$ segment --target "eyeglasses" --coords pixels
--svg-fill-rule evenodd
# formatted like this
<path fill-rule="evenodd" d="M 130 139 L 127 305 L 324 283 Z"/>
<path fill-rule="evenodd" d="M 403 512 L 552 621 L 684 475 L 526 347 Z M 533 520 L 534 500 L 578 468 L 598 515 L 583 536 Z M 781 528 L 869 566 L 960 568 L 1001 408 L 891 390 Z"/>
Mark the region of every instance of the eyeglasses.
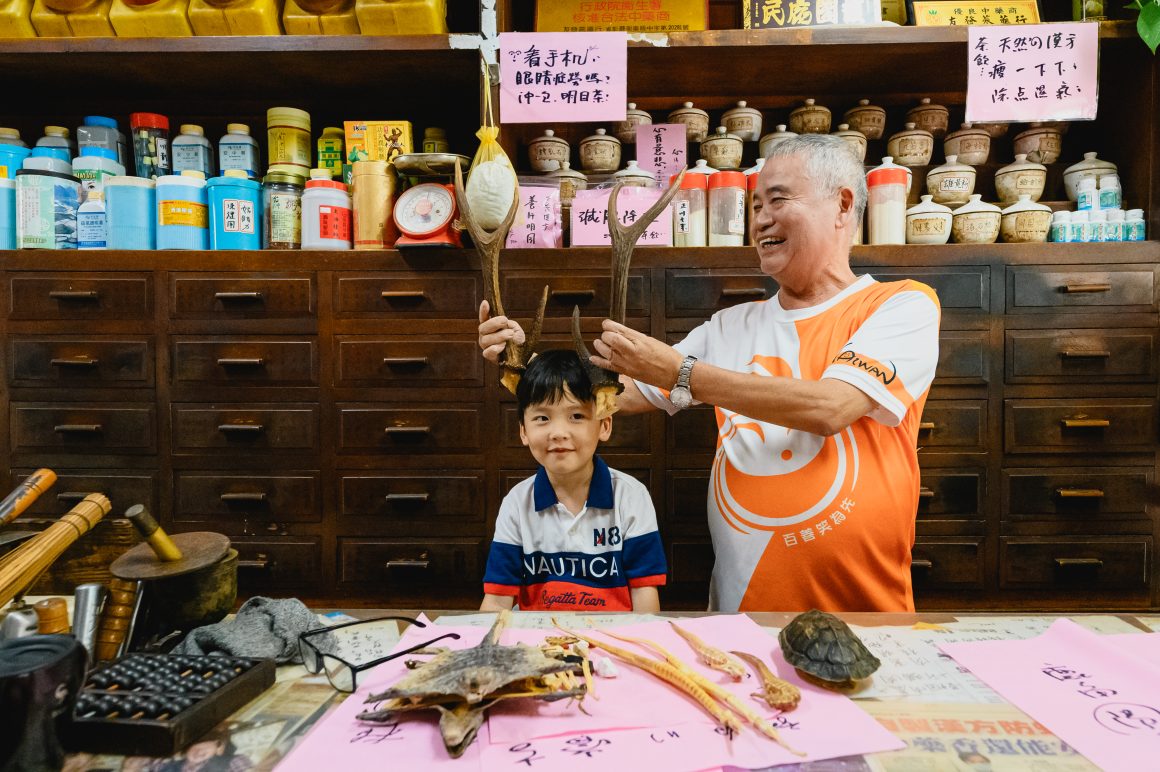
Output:
<path fill-rule="evenodd" d="M 299 633 L 299 650 L 305 667 L 309 673 L 316 674 L 325 670 L 328 680 L 336 690 L 349 693 L 357 689 L 358 673 L 404 655 L 416 652 L 444 639 L 459 639 L 460 635 L 456 633 L 447 633 L 427 641 L 369 662 L 358 664 L 351 663 L 335 654 L 323 651 L 308 638 L 332 632 L 339 629 L 382 621 L 401 621 L 424 629 L 426 624 L 417 620 L 405 617 L 390 616 L 365 620 L 358 620 Z"/>

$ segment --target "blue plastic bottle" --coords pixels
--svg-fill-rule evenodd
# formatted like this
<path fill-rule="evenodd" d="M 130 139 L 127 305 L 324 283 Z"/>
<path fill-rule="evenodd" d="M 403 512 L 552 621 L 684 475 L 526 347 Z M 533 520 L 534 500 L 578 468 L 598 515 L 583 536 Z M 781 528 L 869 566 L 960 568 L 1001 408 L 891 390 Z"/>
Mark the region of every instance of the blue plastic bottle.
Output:
<path fill-rule="evenodd" d="M 158 249 L 205 250 L 209 248 L 209 238 L 206 183 L 203 177 L 195 172 L 187 171 L 181 175 L 166 175 L 156 178 L 157 223 L 156 238 Z"/>
<path fill-rule="evenodd" d="M 118 176 L 105 179 L 106 235 L 106 249 L 129 250 L 152 250 L 156 248 L 156 213 L 154 180 L 131 176 Z"/>
<path fill-rule="evenodd" d="M 247 178 L 246 172 L 241 170 L 228 170 L 224 176 L 211 178 L 207 183 L 209 212 L 210 248 L 216 250 L 257 250 L 261 248 L 261 183 Z"/>

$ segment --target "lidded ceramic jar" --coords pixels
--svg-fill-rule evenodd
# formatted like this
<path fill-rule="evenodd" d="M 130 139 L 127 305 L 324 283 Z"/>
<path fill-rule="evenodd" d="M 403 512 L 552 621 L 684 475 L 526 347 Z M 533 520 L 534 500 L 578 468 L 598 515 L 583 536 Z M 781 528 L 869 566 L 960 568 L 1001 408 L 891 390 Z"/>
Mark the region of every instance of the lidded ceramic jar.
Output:
<path fill-rule="evenodd" d="M 1028 195 L 1022 194 L 1014 204 L 1002 210 L 1000 236 L 1002 242 L 1009 243 L 1033 243 L 1046 242 L 1052 221 L 1052 210 L 1047 206 L 1033 202 Z"/>
<path fill-rule="evenodd" d="M 687 169 L 687 174 L 699 174 L 710 175 L 715 173 L 719 170 L 710 166 L 705 159 L 698 159 L 695 164 L 695 165 Z"/>
<path fill-rule="evenodd" d="M 958 163 L 957 155 L 947 155 L 946 163 L 928 170 L 926 177 L 926 187 L 934 202 L 940 204 L 962 204 L 967 202 L 974 191 L 976 180 L 976 171 L 972 166 Z"/>
<path fill-rule="evenodd" d="M 776 145 L 785 140 L 797 136 L 797 133 L 788 131 L 786 124 L 779 124 L 775 127 L 775 131 L 762 136 L 759 143 L 759 155 L 763 158 L 767 157 Z"/>
<path fill-rule="evenodd" d="M 765 157 L 758 157 L 753 167 L 743 170 L 743 173 L 748 177 L 759 174 L 764 165 L 765 161 Z"/>
<path fill-rule="evenodd" d="M 1031 201 L 1038 201 L 1044 190 L 1047 174 L 1046 166 L 1028 161 L 1025 153 L 1016 154 L 1014 163 L 1005 166 L 996 171 L 994 182 L 996 191 L 1001 202 L 1007 204 L 1014 202 L 1022 195 L 1027 194 Z"/>
<path fill-rule="evenodd" d="M 1002 215 L 999 207 L 981 201 L 980 194 L 971 194 L 969 202 L 952 211 L 952 238 L 955 243 L 989 244 L 995 242 L 999 235 Z"/>
<path fill-rule="evenodd" d="M 1014 140 L 1014 154 L 1026 154 L 1029 161 L 1045 164 L 1053 163 L 1059 158 L 1062 147 L 1062 135 L 1056 127 L 1040 123 L 1031 123 L 1027 129 L 1017 135 Z"/>
<path fill-rule="evenodd" d="M 854 130 L 859 131 L 869 140 L 876 140 L 881 139 L 884 133 L 886 122 L 886 111 L 882 107 L 871 105 L 869 99 L 860 99 L 858 105 L 846 111 L 844 115 L 845 122 Z"/>
<path fill-rule="evenodd" d="M 819 134 L 826 134 L 830 132 L 831 124 L 831 113 L 829 109 L 816 103 L 815 99 L 805 99 L 805 104 L 791 111 L 788 126 L 790 131 L 800 134 L 814 133 Z"/>
<path fill-rule="evenodd" d="M 984 130 L 968 122 L 962 124 L 960 129 L 950 133 L 944 138 L 944 152 L 947 157 L 955 155 L 960 163 L 973 165 L 984 164 L 989 156 L 991 139 L 990 135 Z"/>
<path fill-rule="evenodd" d="M 568 162 L 570 157 L 570 148 L 568 143 L 565 139 L 555 136 L 554 130 L 548 128 L 543 135 L 529 142 L 528 151 L 531 168 L 537 172 L 546 173 L 560 169 L 563 163 Z"/>
<path fill-rule="evenodd" d="M 686 127 L 686 142 L 701 142 L 709 132 L 709 117 L 707 112 L 694 107 L 692 102 L 684 102 L 681 107 L 670 112 L 668 116 L 668 123 L 683 123 Z"/>
<path fill-rule="evenodd" d="M 931 195 L 922 195 L 920 203 L 906 210 L 906 244 L 946 244 L 950 239 L 952 227 L 952 210 L 947 206 L 934 202 Z"/>
<path fill-rule="evenodd" d="M 710 165 L 720 170 L 735 170 L 740 169 L 743 151 L 743 141 L 736 135 L 727 132 L 726 127 L 720 126 L 700 144 L 700 152 L 702 157 Z"/>
<path fill-rule="evenodd" d="M 854 156 L 860 162 L 864 162 L 867 150 L 867 138 L 861 132 L 851 129 L 848 123 L 841 123 L 833 134 L 843 140 Z"/>
<path fill-rule="evenodd" d="M 613 124 L 613 134 L 623 143 L 634 144 L 636 140 L 636 127 L 642 125 L 648 125 L 652 123 L 652 117 L 648 112 L 637 109 L 636 104 L 630 101 L 627 105 L 626 116 L 624 120 Z"/>
<path fill-rule="evenodd" d="M 1005 136 L 1009 130 L 1010 124 L 1006 123 L 975 123 L 974 126 L 987 132 L 989 136 L 993 139 L 999 138 Z"/>
<path fill-rule="evenodd" d="M 910 109 L 906 115 L 906 122 L 914 122 L 916 127 L 929 132 L 936 138 L 941 138 L 947 133 L 949 116 L 949 112 L 945 106 L 932 103 L 930 98 L 922 98 L 917 106 Z"/>
<path fill-rule="evenodd" d="M 654 174 L 646 170 L 639 167 L 636 160 L 631 160 L 627 162 L 626 168 L 616 172 L 612 176 L 613 181 L 622 183 L 627 187 L 637 187 L 652 188 L 656 186 L 656 178 Z"/>
<path fill-rule="evenodd" d="M 560 169 L 546 174 L 548 178 L 558 181 L 560 193 L 560 198 L 562 206 L 570 206 L 575 196 L 576 191 L 585 190 L 588 183 L 587 178 L 583 173 L 570 168 L 570 162 L 565 161 Z"/>
<path fill-rule="evenodd" d="M 748 107 L 746 101 L 737 101 L 737 106 L 725 112 L 722 117 L 722 123 L 728 132 L 737 136 L 744 141 L 757 141 L 761 135 L 763 119 L 760 111 L 754 108 Z"/>
<path fill-rule="evenodd" d="M 614 172 L 620 167 L 621 149 L 621 141 L 615 137 L 608 135 L 605 128 L 597 128 L 595 134 L 581 140 L 579 151 L 580 158 L 583 169 L 589 173 L 607 173 Z"/>
<path fill-rule="evenodd" d="M 934 138 L 930 132 L 916 127 L 915 123 L 907 122 L 903 130 L 890 136 L 887 146 L 887 154 L 893 158 L 898 163 L 905 166 L 920 166 L 929 164 L 934 149 Z"/>
<path fill-rule="evenodd" d="M 1070 201 L 1076 201 L 1078 186 L 1081 180 L 1087 178 L 1095 178 L 1098 182 L 1101 177 L 1110 174 L 1118 174 L 1118 169 L 1115 163 L 1097 158 L 1097 152 L 1085 152 L 1083 160 L 1067 168 L 1063 175 L 1067 196 Z"/>

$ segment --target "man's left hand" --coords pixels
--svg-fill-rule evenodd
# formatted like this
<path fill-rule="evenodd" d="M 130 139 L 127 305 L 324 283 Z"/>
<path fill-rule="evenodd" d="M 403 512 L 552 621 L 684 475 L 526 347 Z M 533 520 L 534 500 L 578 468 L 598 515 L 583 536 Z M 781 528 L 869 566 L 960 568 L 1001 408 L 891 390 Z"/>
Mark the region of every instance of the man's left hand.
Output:
<path fill-rule="evenodd" d="M 593 363 L 603 368 L 626 375 L 636 380 L 667 390 L 675 384 L 684 355 L 672 347 L 624 325 L 606 319 L 602 325 L 603 333 L 594 342 L 596 353 L 592 358 Z"/>

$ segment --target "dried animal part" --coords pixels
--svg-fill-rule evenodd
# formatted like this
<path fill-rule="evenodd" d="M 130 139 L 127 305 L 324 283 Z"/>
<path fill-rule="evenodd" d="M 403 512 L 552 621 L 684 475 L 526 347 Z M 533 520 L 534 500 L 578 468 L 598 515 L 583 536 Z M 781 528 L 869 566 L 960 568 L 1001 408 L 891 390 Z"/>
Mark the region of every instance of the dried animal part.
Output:
<path fill-rule="evenodd" d="M 705 664 L 712 668 L 725 673 L 736 681 L 742 680 L 745 676 L 745 666 L 724 651 L 709 645 L 694 634 L 682 628 L 674 622 L 669 622 L 673 628 L 693 649 Z"/>
<path fill-rule="evenodd" d="M 762 688 L 750 696 L 763 700 L 772 708 L 783 711 L 791 711 L 797 707 L 801 698 L 801 692 L 796 686 L 780 678 L 758 656 L 738 651 L 730 652 L 747 662 L 759 676 Z"/>
<path fill-rule="evenodd" d="M 854 688 L 856 680 L 868 678 L 881 664 L 879 659 L 869 651 L 847 624 L 833 615 L 815 609 L 796 616 L 779 634 L 779 641 L 786 660 L 812 681 L 829 688 L 844 689 Z"/>

